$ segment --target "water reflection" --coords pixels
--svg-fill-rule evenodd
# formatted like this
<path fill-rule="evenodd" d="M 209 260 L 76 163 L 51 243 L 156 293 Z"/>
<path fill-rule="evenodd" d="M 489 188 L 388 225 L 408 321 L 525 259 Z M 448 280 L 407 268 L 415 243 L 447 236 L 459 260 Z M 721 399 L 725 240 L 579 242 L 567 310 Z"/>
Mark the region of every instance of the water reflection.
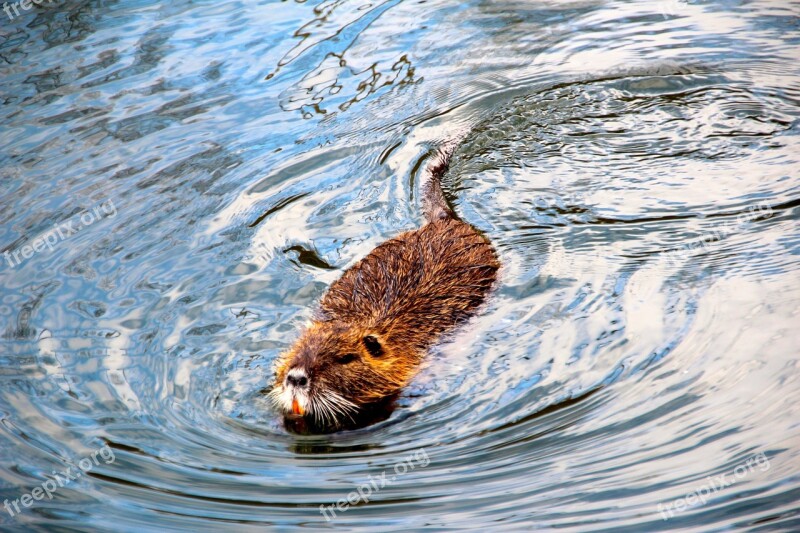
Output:
<path fill-rule="evenodd" d="M 336 1 L 247 4 L 174 2 L 52 4 L 33 8 L 0 29 L 1 138 L 0 253 L 20 251 L 61 225 L 110 199 L 118 211 L 10 267 L 4 255 L 0 275 L 0 500 L 13 502 L 107 443 L 116 458 L 14 515 L 0 509 L 2 528 L 151 529 L 440 528 L 642 530 L 737 528 L 791 530 L 798 511 L 797 375 L 799 80 L 795 4 L 760 1 L 735 6 L 691 3 L 347 2 Z M 291 435 L 265 397 L 276 356 L 294 340 L 317 300 L 342 271 L 381 242 L 419 224 L 418 166 L 433 145 L 453 137 L 463 139 L 445 184 L 461 217 L 488 234 L 503 256 L 501 284 L 484 313 L 432 356 L 389 417 L 365 428 L 325 435 Z M 409 471 L 329 521 L 320 511 L 422 449 L 430 464 Z M 723 474 L 737 482 L 702 489 Z"/>

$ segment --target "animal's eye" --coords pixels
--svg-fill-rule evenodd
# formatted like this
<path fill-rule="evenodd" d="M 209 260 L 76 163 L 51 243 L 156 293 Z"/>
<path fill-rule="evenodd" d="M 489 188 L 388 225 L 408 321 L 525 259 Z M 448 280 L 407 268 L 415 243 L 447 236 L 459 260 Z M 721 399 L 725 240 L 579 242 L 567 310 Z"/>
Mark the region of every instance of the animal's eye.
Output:
<path fill-rule="evenodd" d="M 354 361 L 357 357 L 356 355 L 351 353 L 347 353 L 338 357 L 337 361 L 341 364 L 345 365 L 350 363 Z"/>
<path fill-rule="evenodd" d="M 368 335 L 363 338 L 363 342 L 366 349 L 371 356 L 375 357 L 379 357 L 384 354 L 383 348 L 379 340 L 376 336 L 372 335 Z"/>

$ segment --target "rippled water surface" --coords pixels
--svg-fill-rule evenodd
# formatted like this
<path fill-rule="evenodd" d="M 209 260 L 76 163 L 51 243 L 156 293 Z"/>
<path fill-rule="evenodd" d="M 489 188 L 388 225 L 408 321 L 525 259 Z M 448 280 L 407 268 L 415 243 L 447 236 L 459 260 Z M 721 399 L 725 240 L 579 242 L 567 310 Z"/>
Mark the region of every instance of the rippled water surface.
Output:
<path fill-rule="evenodd" d="M 0 503 L 0 530 L 202 531 L 351 529 L 606 530 L 798 531 L 800 515 L 800 3 L 791 1 L 713 2 L 526 1 L 82 2 L 64 0 L 0 15 L 0 287 Z M 461 138 L 444 185 L 458 213 L 494 241 L 503 263 L 498 289 L 482 314 L 435 350 L 388 420 L 359 430 L 312 437 L 289 433 L 264 395 L 277 355 L 291 343 L 327 286 L 375 245 L 420 223 L 419 172 L 434 145 Z M 60 482 L 49 498 L 37 487 Z"/>

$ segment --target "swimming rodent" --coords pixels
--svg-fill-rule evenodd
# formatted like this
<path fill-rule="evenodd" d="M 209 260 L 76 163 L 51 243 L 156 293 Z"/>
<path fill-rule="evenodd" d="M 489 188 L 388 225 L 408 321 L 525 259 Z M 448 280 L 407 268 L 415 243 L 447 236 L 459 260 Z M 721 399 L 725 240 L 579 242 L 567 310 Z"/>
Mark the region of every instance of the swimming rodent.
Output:
<path fill-rule="evenodd" d="M 291 348 L 279 358 L 270 395 L 282 412 L 288 428 L 307 432 L 326 432 L 363 426 L 393 400 L 415 375 L 428 349 L 477 312 L 493 285 L 500 265 L 495 251 L 488 239 L 457 217 L 446 201 L 440 181 L 447 170 L 453 147 L 438 149 L 427 167 L 421 189 L 423 210 L 427 223 L 417 230 L 408 231 L 383 243 L 349 269 L 328 289 L 310 323 Z"/>

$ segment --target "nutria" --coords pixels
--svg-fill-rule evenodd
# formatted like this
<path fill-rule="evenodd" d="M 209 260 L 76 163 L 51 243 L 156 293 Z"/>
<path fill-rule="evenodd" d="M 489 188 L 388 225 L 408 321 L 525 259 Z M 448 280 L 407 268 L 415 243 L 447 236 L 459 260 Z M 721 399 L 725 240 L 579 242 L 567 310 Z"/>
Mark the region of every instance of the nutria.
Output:
<path fill-rule="evenodd" d="M 287 426 L 321 432 L 361 426 L 404 388 L 415 375 L 423 358 L 430 347 L 475 313 L 484 301 L 496 278 L 499 262 L 491 243 L 470 225 L 458 219 L 447 203 L 440 182 L 447 169 L 452 148 L 438 150 L 425 172 L 422 189 L 422 204 L 427 223 L 419 229 L 406 232 L 380 245 L 344 273 L 327 291 L 309 325 L 294 344 L 278 361 L 271 396 L 284 414 Z"/>

